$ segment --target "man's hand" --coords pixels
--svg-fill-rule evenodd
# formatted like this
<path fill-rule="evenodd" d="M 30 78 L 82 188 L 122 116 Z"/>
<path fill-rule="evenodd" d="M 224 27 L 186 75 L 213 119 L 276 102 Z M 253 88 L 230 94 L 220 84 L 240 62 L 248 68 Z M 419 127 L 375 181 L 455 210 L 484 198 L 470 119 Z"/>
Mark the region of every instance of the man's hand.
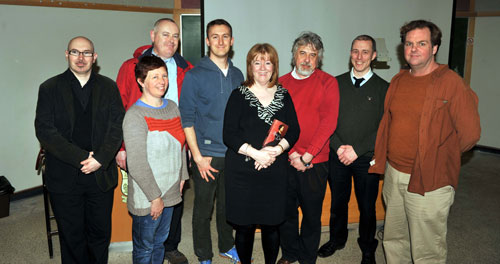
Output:
<path fill-rule="evenodd" d="M 115 158 L 117 164 L 121 169 L 126 170 L 126 151 L 124 150 L 118 152 Z"/>
<path fill-rule="evenodd" d="M 291 153 L 289 155 L 289 159 L 292 160 L 298 158 L 300 158 L 301 155 L 296 152 Z"/>
<path fill-rule="evenodd" d="M 93 158 L 93 152 L 90 152 L 88 158 L 80 163 L 80 164 L 84 166 L 81 169 L 81 171 L 85 174 L 89 174 L 96 171 L 102 166 L 98 161 Z"/>
<path fill-rule="evenodd" d="M 161 214 L 164 208 L 164 204 L 160 196 L 152 201 L 151 202 L 151 211 L 150 215 L 151 215 L 153 220 L 157 220 L 158 218 Z"/>
<path fill-rule="evenodd" d="M 338 157 L 341 162 L 345 165 L 347 166 L 353 163 L 358 157 L 356 153 L 351 145 L 341 145 L 337 151 Z"/>
<path fill-rule="evenodd" d="M 295 152 L 289 156 L 290 160 L 290 164 L 298 171 L 304 172 L 305 170 L 310 169 L 314 166 L 313 165 L 312 162 L 309 167 L 306 167 L 300 159 L 302 156 L 302 158 L 306 163 L 312 161 L 313 157 L 312 155 L 306 152 L 305 154 L 301 156 L 301 155 Z"/>
<path fill-rule="evenodd" d="M 214 169 L 211 165 L 212 157 L 205 157 L 201 156 L 198 158 L 194 158 L 194 160 L 196 164 L 202 178 L 207 182 L 209 182 L 209 177 L 213 180 L 215 180 L 215 178 L 212 174 L 212 172 L 216 172 L 215 173 L 219 172 L 218 170 Z"/>
<path fill-rule="evenodd" d="M 299 171 L 303 172 L 307 169 L 300 160 L 300 155 L 299 157 L 295 157 L 295 158 L 290 160 L 290 162 L 291 166 L 292 166 Z"/>

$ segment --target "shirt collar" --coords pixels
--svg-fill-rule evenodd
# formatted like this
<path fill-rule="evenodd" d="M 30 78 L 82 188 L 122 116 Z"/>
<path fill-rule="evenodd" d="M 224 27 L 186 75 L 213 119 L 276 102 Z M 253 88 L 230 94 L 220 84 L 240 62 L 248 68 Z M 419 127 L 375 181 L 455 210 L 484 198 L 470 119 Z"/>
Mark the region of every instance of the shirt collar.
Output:
<path fill-rule="evenodd" d="M 175 65 L 176 64 L 173 56 L 167 59 L 164 59 L 157 55 L 154 51 L 154 48 L 152 51 L 152 55 L 156 56 L 162 59 L 165 63 L 166 64 L 171 64 Z"/>
<path fill-rule="evenodd" d="M 368 72 L 360 78 L 364 78 L 363 82 L 361 82 L 360 86 L 361 86 L 365 83 L 373 76 L 373 72 L 370 67 Z M 351 80 L 353 83 L 354 85 L 354 78 L 352 77 L 355 77 L 354 74 L 353 68 L 351 68 L 350 74 Z M 358 78 L 357 76 L 356 78 Z"/>

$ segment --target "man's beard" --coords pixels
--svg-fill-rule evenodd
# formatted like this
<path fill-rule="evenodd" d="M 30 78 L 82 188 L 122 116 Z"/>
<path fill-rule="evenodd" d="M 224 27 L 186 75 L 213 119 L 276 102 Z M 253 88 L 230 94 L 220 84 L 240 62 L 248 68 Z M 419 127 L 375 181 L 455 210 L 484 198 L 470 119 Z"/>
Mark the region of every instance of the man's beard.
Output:
<path fill-rule="evenodd" d="M 314 71 L 311 64 L 307 63 L 301 63 L 296 69 L 298 74 L 302 76 L 309 77 Z M 300 66 L 309 66 L 310 68 L 308 69 L 304 69 Z"/>

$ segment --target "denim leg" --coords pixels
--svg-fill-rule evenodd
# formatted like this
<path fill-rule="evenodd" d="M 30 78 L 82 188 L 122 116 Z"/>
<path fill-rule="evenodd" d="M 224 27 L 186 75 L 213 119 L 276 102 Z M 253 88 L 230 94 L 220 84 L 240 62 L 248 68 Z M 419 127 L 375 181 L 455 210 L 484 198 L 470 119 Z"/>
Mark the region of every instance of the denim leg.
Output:
<path fill-rule="evenodd" d="M 159 264 L 163 263 L 164 253 L 164 243 L 168 236 L 173 211 L 173 207 L 168 207 L 163 209 L 163 211 L 159 218 L 154 221 L 150 215 L 142 216 L 138 216 L 132 215 L 133 220 L 132 227 L 133 249 L 133 264 L 147 264 L 151 263 L 155 264 Z"/>
<path fill-rule="evenodd" d="M 177 250 L 179 244 L 181 240 L 182 229 L 181 226 L 181 220 L 183 213 L 183 200 L 182 202 L 174 206 L 173 207 L 172 222 L 171 220 L 169 235 L 167 239 L 164 244 L 165 248 L 165 252 L 169 252 L 172 251 Z"/>
<path fill-rule="evenodd" d="M 171 221 L 173 213 L 174 207 L 165 207 L 162 213 L 158 220 L 160 221 L 154 237 L 154 245 L 152 257 L 152 263 L 162 264 L 164 259 L 164 243 L 167 239 L 169 235 Z"/>

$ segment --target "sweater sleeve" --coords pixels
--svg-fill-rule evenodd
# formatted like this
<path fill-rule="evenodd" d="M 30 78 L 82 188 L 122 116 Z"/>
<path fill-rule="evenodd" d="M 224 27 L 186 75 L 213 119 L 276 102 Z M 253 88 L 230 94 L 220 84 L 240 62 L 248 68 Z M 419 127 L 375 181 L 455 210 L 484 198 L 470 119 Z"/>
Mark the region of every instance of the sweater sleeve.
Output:
<path fill-rule="evenodd" d="M 188 147 L 187 142 L 184 142 L 184 144 L 181 149 L 181 157 L 182 163 L 180 173 L 180 179 L 183 180 L 189 180 L 188 165 L 187 158 L 187 151 Z M 176 108 L 176 115 L 180 117 L 180 112 L 177 106 Z M 181 121 L 181 125 L 182 127 L 182 123 Z M 175 102 L 170 101 L 173 103 Z"/>
<path fill-rule="evenodd" d="M 129 173 L 129 177 L 133 179 L 133 181 L 137 183 L 146 196 L 149 201 L 156 199 L 162 195 L 160 188 L 156 182 L 151 168 L 147 159 L 147 138 L 148 128 L 143 115 L 139 113 L 140 112 L 133 108 L 126 112 L 123 124 L 124 141 L 127 147 L 127 161 Z"/>
<path fill-rule="evenodd" d="M 224 116 L 223 133 L 223 140 L 226 146 L 231 149 L 235 152 L 238 153 L 239 148 L 245 143 L 238 128 L 239 121 L 242 117 L 242 106 L 244 102 L 242 102 L 239 89 L 235 89 L 231 94 L 227 103 Z M 259 145 L 255 147 L 260 147 Z"/>
<path fill-rule="evenodd" d="M 197 88 L 197 83 L 194 76 L 191 72 L 187 72 L 183 82 L 181 95 L 179 101 L 179 108 L 181 115 L 182 124 L 183 128 L 190 127 L 194 126 L 196 112 Z"/>
<path fill-rule="evenodd" d="M 182 149 L 182 154 L 181 160 L 182 158 L 182 164 L 180 174 L 180 179 L 183 180 L 189 180 L 189 174 L 187 168 L 188 164 L 187 163 L 187 153 L 186 151 L 187 147 L 187 143 Z"/>
<path fill-rule="evenodd" d="M 338 84 L 336 79 L 332 77 L 327 79 L 324 84 L 323 94 L 320 95 L 322 99 L 318 108 L 319 109 L 318 113 L 320 122 L 316 128 L 311 141 L 306 151 L 314 156 L 316 156 L 321 150 L 328 141 L 331 136 L 334 132 L 337 124 L 338 113 L 339 109 L 339 93 Z"/>

